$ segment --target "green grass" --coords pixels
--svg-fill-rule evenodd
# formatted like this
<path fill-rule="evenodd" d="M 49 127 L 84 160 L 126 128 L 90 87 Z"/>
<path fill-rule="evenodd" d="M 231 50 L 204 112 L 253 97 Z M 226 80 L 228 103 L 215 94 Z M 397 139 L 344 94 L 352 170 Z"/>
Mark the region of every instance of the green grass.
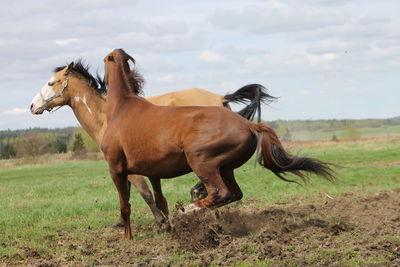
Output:
<path fill-rule="evenodd" d="M 392 142 L 372 143 L 374 142 L 358 143 L 344 143 L 338 142 L 329 146 L 309 147 L 291 150 L 296 154 L 305 155 L 318 158 L 322 158 L 327 161 L 340 164 L 363 164 L 367 165 L 371 162 L 394 162 L 400 160 L 400 141 L 390 141 Z"/>
<path fill-rule="evenodd" d="M 295 141 L 324 140 L 331 140 L 334 135 L 339 139 L 343 138 L 343 134 L 344 134 L 343 130 L 326 130 L 320 129 L 322 130 L 308 131 L 298 131 L 292 134 Z M 363 137 L 378 137 L 395 136 L 400 134 L 400 125 L 396 125 L 394 126 L 370 127 L 361 128 L 357 128 L 357 130 L 361 135 Z"/>
<path fill-rule="evenodd" d="M 0 255 L 12 255 L 25 245 L 44 253 L 50 249 L 46 244 L 46 238 L 58 232 L 80 233 L 92 229 L 100 229 L 108 227 L 116 221 L 119 215 L 118 198 L 115 188 L 109 176 L 106 161 L 77 161 L 44 165 L 28 165 L 0 170 L 0 244 L 8 244 L 0 247 Z M 400 141 L 384 143 L 371 143 L 339 144 L 332 146 L 311 147 L 291 150 L 292 152 L 317 158 L 344 166 L 336 169 L 339 180 L 335 185 L 313 176 L 308 187 L 283 182 L 268 171 L 259 166 L 255 167 L 255 159 L 251 160 L 235 172 L 238 181 L 244 193 L 244 202 L 257 199 L 257 205 L 266 205 L 279 202 L 289 202 L 300 196 L 305 196 L 309 199 L 318 194 L 324 193 L 334 196 L 344 192 L 356 190 L 375 191 L 400 187 L 400 165 L 373 165 L 372 162 L 394 162 L 400 160 Z M 172 210 L 177 201 L 189 202 L 189 190 L 198 180 L 193 173 L 178 178 L 162 181 L 164 193 Z M 147 206 L 134 189 L 131 200 L 132 208 L 132 218 L 136 224 L 153 224 L 153 218 Z M 180 256 L 171 256 L 171 262 L 180 262 Z M 249 253 L 254 251 L 252 247 L 248 247 Z M 317 255 L 314 257 L 324 257 L 327 255 Z M 260 265 L 270 265 L 266 262 Z"/>

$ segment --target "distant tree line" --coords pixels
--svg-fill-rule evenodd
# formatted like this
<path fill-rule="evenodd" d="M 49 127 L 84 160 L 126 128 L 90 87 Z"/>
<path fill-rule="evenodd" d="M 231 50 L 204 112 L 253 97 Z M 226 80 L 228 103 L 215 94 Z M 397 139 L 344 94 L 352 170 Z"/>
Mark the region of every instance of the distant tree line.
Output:
<path fill-rule="evenodd" d="M 75 157 L 80 157 L 85 156 L 86 152 L 99 151 L 99 149 L 97 145 L 83 129 L 79 127 L 70 127 L 66 128 L 52 129 L 40 128 L 36 128 L 24 130 L 14 130 L 0 131 L 0 159 L 18 158 L 25 157 L 33 157 L 45 154 L 57 154 L 66 153 L 70 150 Z"/>
<path fill-rule="evenodd" d="M 0 131 L 0 141 L 4 139 L 15 138 L 29 136 L 40 134 L 48 134 L 46 133 L 57 135 L 61 134 L 62 135 L 73 135 L 75 132 L 79 127 L 67 127 L 65 128 L 57 128 L 53 129 L 43 128 L 31 128 L 19 130 L 4 130 Z"/>
<path fill-rule="evenodd" d="M 285 131 L 290 130 L 291 132 L 306 131 L 313 131 L 320 130 L 329 131 L 342 130 L 347 127 L 360 128 L 376 128 L 384 126 L 391 126 L 400 125 L 400 120 L 395 118 L 391 119 L 372 119 L 352 120 L 348 119 L 340 120 L 336 119 L 326 120 L 279 120 L 267 122 L 270 126 L 278 131 Z"/>
<path fill-rule="evenodd" d="M 0 131 L 0 159 L 4 159 L 24 157 L 33 157 L 44 154 L 51 153 L 65 153 L 69 151 L 76 157 L 82 157 L 88 152 L 92 152 L 99 151 L 99 147 L 81 127 L 67 127 L 54 129 L 42 128 L 33 128 L 21 130 L 10 130 Z M 361 137 L 357 129 L 400 125 L 400 117 L 395 117 L 391 119 L 375 119 L 353 120 L 339 120 L 335 119 L 329 120 L 279 120 L 267 122 L 271 127 L 275 129 L 282 140 L 291 140 L 293 133 L 305 131 L 342 131 L 343 135 L 346 139 L 351 139 L 355 140 Z M 335 134 L 331 140 L 337 140 L 338 138 Z"/>

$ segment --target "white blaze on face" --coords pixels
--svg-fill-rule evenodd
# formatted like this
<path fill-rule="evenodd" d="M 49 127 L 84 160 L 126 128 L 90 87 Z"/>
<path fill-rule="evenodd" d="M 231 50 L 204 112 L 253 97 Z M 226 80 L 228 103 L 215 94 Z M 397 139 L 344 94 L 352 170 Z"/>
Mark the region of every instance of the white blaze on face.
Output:
<path fill-rule="evenodd" d="M 31 108 L 31 112 L 34 114 L 42 114 L 45 108 L 46 100 L 47 100 L 56 95 L 56 94 L 53 89 L 53 86 L 55 79 L 53 75 L 37 95 L 33 98 Z"/>

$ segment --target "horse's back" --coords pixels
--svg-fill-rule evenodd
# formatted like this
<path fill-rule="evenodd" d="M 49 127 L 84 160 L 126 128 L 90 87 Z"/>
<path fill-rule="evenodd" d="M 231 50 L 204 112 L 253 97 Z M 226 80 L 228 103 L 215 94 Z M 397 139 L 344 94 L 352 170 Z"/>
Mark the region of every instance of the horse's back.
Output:
<path fill-rule="evenodd" d="M 224 96 L 212 93 L 204 89 L 198 88 L 189 88 L 191 89 L 186 89 L 172 92 L 165 94 L 146 98 L 147 100 L 156 105 L 165 106 L 223 106 L 223 100 Z"/>

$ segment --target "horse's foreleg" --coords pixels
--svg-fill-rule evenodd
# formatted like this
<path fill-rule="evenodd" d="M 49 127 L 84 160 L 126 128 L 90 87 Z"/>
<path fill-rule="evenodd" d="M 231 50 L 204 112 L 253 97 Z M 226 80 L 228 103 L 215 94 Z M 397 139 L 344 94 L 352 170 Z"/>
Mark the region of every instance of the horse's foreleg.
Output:
<path fill-rule="evenodd" d="M 114 183 L 117 189 L 119 194 L 120 206 L 121 215 L 123 222 L 125 231 L 124 236 L 125 239 L 132 239 L 132 236 L 130 222 L 129 216 L 130 217 L 131 210 L 129 202 L 129 192 L 128 188 L 127 175 L 125 171 L 117 171 L 113 169 L 112 170 L 112 166 L 110 166 L 110 173 Z"/>
<path fill-rule="evenodd" d="M 121 215 L 120 216 L 119 221 L 112 226 L 115 228 L 120 228 L 124 227 L 124 221 Z M 128 179 L 127 181 L 128 193 L 128 201 L 130 201 L 130 195 L 131 187 L 131 183 Z"/>
<path fill-rule="evenodd" d="M 163 213 L 162 209 L 158 208 L 154 200 L 153 195 L 150 190 L 143 176 L 137 175 L 129 175 L 128 178 L 130 182 L 132 182 L 141 195 L 142 197 L 150 208 L 152 212 L 158 226 L 162 229 L 167 228 L 164 230 L 169 230 L 170 226 L 168 219 L 164 213 Z"/>

